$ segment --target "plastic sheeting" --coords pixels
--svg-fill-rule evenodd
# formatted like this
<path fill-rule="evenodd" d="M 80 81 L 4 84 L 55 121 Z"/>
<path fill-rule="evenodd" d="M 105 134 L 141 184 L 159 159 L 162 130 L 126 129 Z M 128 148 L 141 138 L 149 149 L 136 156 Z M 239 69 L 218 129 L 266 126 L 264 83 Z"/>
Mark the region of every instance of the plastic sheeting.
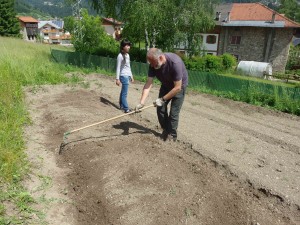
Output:
<path fill-rule="evenodd" d="M 237 72 L 242 75 L 248 76 L 257 77 L 265 79 L 270 79 L 272 75 L 272 65 L 269 63 L 264 62 L 248 61 L 240 61 L 237 67 Z"/>

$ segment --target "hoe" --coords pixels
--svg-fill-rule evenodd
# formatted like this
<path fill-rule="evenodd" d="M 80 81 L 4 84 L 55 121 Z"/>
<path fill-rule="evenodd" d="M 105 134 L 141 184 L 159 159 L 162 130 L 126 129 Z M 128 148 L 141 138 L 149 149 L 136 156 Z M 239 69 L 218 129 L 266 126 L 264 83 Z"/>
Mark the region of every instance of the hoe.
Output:
<path fill-rule="evenodd" d="M 151 107 L 155 107 L 155 104 L 150 104 L 152 105 L 145 106 L 137 111 L 133 111 L 128 113 L 119 115 L 102 121 L 95 123 L 79 128 L 69 131 L 65 132 L 63 136 L 63 141 L 60 146 L 59 151 L 59 153 L 60 155 L 64 147 L 67 143 L 66 142 L 68 135 L 69 135 L 75 132 L 91 127 L 97 125 L 114 120 L 122 117 L 136 113 L 141 112 L 141 111 Z"/>

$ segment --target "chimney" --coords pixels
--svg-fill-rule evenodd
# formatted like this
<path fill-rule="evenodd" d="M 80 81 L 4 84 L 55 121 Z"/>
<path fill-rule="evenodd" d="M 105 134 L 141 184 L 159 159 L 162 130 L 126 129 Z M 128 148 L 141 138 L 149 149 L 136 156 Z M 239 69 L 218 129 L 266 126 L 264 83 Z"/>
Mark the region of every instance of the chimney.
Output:
<path fill-rule="evenodd" d="M 231 21 L 230 20 L 230 12 L 229 10 L 227 18 L 227 22 Z"/>
<path fill-rule="evenodd" d="M 277 13 L 273 12 L 272 17 L 271 23 L 274 23 L 275 22 L 275 18 L 276 14 Z"/>
<path fill-rule="evenodd" d="M 216 16 L 215 20 L 218 21 L 220 21 L 221 17 L 221 12 L 216 12 Z"/>

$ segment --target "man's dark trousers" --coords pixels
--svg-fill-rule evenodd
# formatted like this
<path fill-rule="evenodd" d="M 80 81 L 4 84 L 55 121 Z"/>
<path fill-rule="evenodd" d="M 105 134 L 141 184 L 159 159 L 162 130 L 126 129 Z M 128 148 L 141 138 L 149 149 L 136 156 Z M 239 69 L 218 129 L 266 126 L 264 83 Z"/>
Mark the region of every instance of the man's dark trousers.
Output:
<path fill-rule="evenodd" d="M 171 99 L 166 102 L 162 107 L 157 107 L 157 112 L 158 120 L 161 126 L 165 133 L 172 135 L 173 138 L 177 138 L 177 131 L 179 120 L 179 116 L 182 105 L 184 101 L 185 93 L 185 88 L 181 88 L 183 89 L 178 93 Z M 171 90 L 163 86 L 161 86 L 159 93 L 159 99 L 168 93 Z M 169 103 L 171 104 L 170 111 L 168 114 L 167 106 Z"/>

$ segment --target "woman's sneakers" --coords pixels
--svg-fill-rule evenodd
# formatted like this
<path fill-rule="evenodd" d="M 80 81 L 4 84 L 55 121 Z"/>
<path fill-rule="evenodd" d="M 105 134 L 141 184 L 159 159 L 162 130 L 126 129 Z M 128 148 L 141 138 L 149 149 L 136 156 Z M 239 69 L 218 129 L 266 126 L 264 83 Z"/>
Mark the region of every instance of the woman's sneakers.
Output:
<path fill-rule="evenodd" d="M 123 111 L 125 112 L 123 113 L 127 113 L 125 114 L 132 112 L 132 109 L 128 109 Z"/>

